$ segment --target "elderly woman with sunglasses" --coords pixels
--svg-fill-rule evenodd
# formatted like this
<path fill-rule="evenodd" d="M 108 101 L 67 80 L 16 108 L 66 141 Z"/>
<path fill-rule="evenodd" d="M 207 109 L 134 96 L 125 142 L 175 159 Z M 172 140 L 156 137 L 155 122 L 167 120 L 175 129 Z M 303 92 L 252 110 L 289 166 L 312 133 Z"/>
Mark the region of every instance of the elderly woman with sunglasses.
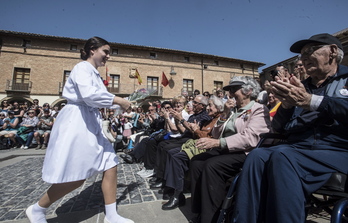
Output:
<path fill-rule="evenodd" d="M 264 105 L 254 102 L 261 88 L 256 80 L 248 76 L 239 76 L 233 78 L 228 86 L 223 87 L 224 91 L 229 91 L 230 96 L 234 98 L 235 102 L 231 98 L 226 102 L 224 111 L 217 122 L 217 124 L 212 131 L 212 134 L 219 135 L 219 139 L 213 138 L 202 138 L 196 141 L 196 146 L 200 149 L 211 149 L 204 153 L 194 156 L 191 161 L 190 171 L 191 175 L 191 186 L 192 212 L 197 213 L 200 218 L 200 222 L 216 222 L 219 213 L 219 209 L 226 194 L 226 181 L 239 172 L 249 151 L 251 151 L 257 144 L 259 140 L 259 135 L 270 131 L 270 119 L 268 109 Z M 233 108 L 234 102 L 236 106 Z"/>

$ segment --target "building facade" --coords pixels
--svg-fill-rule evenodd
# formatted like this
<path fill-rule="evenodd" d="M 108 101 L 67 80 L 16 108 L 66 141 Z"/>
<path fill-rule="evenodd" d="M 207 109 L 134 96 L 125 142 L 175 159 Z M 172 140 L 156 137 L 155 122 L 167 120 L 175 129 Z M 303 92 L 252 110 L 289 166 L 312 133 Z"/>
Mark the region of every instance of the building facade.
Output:
<path fill-rule="evenodd" d="M 104 79 L 108 79 L 108 90 L 118 96 L 126 97 L 133 92 L 142 88 L 154 90 L 153 98 L 162 100 L 171 98 L 185 92 L 190 95 L 196 88 L 202 92 L 207 91 L 211 93 L 225 85 L 227 85 L 232 76 L 247 75 L 255 78 L 259 77 L 258 69 L 263 63 L 190 52 L 159 48 L 117 43 L 111 43 L 111 54 L 106 66 L 99 69 L 100 74 Z M 85 39 L 79 39 L 0 30 L 0 101 L 5 99 L 11 101 L 26 101 L 31 102 L 34 98 L 39 99 L 40 104 L 47 102 L 52 106 L 58 105 L 66 100 L 62 97 L 63 86 L 75 64 L 80 61 L 80 50 L 86 41 Z M 165 88 L 162 84 L 163 73 L 170 82 Z M 140 76 L 142 83 L 135 77 L 137 71 Z"/>

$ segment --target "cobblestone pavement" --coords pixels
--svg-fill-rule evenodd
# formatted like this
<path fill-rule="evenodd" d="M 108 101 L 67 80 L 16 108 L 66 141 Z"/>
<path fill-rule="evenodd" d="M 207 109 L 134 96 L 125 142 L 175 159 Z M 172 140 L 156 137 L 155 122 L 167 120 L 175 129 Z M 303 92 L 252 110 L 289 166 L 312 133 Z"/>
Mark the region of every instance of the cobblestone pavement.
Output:
<path fill-rule="evenodd" d="M 24 211 L 31 204 L 37 201 L 50 185 L 42 181 L 41 176 L 41 171 L 44 158 L 42 157 L 29 157 L 21 161 L 0 169 L 0 221 L 11 220 L 16 220 L 26 218 Z M 64 213 L 100 209 L 104 209 L 101 185 L 102 174 L 99 174 L 86 180 L 83 186 L 70 193 L 52 205 L 47 211 L 47 215 Z M 141 168 L 141 164 L 127 164 L 121 163 L 118 167 L 118 182 L 117 201 L 118 205 L 135 204 L 145 202 L 153 201 L 161 199 L 161 195 L 157 193 L 158 191 L 149 189 L 148 181 L 135 174 Z"/>
<path fill-rule="evenodd" d="M 9 165 L 0 165 L 0 222 L 5 221 L 19 220 L 25 218 L 25 210 L 28 206 L 37 201 L 50 185 L 42 181 L 41 176 L 41 171 L 44 158 L 43 159 L 44 152 L 40 155 L 30 156 L 30 150 L 28 154 L 20 155 L 25 157 L 20 160 Z M 103 212 L 104 208 L 101 187 L 101 182 L 102 174 L 99 174 L 86 180 L 83 186 L 70 193 L 52 205 L 47 212 L 47 216 L 63 214 L 77 212 L 75 213 Z M 118 166 L 118 183 L 117 202 L 119 206 L 134 204 L 138 204 L 155 201 L 162 200 L 162 195 L 156 190 L 149 189 L 149 183 L 135 173 L 143 166 L 140 164 L 124 164 L 122 159 L 118 159 L 122 162 Z M 316 213 L 310 214 L 307 219 L 307 223 L 324 223 L 329 222 L 329 216 L 320 210 Z M 18 156 L 18 152 L 16 156 L 12 155 L 8 157 L 4 156 L 0 157 L 0 164 Z M 0 155 L 10 151 L 0 151 Z M 168 219 L 169 223 L 172 220 Z"/>

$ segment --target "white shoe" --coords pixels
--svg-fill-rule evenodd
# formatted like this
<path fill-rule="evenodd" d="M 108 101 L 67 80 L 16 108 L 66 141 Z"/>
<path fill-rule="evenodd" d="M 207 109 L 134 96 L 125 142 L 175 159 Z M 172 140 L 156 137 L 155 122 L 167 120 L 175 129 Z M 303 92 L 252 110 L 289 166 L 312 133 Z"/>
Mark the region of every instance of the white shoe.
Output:
<path fill-rule="evenodd" d="M 120 223 L 133 223 L 135 222 L 131 220 L 126 218 L 120 217 L 123 219 L 121 220 L 120 218 Z M 104 223 L 112 223 L 105 217 L 104 219 Z"/>
<path fill-rule="evenodd" d="M 155 173 L 153 169 L 151 170 L 147 170 L 142 174 L 140 174 L 141 177 L 146 178 L 154 176 L 155 174 Z"/>
<path fill-rule="evenodd" d="M 140 175 L 144 174 L 147 169 L 145 167 L 143 168 L 139 171 L 138 170 L 137 174 Z"/>
<path fill-rule="evenodd" d="M 34 218 L 32 214 L 32 210 L 34 205 L 32 205 L 28 207 L 25 212 L 28 218 L 31 223 L 38 223 L 38 221 L 34 221 Z M 39 223 L 47 223 L 46 219 L 45 218 L 44 216 L 43 218 L 39 219 Z"/>
<path fill-rule="evenodd" d="M 19 148 L 21 149 L 24 149 L 25 145 L 23 145 Z"/>
<path fill-rule="evenodd" d="M 27 150 L 29 147 L 28 146 L 24 146 L 23 149 L 23 150 Z"/>

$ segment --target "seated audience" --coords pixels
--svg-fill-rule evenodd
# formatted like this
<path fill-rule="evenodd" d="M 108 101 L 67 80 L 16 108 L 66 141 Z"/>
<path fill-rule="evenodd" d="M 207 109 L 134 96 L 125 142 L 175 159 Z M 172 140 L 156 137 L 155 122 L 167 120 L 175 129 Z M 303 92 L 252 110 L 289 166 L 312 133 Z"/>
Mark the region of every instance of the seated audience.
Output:
<path fill-rule="evenodd" d="M 180 137 L 168 139 L 163 141 L 158 144 L 156 152 L 156 159 L 154 167 L 155 177 L 155 181 L 151 184 L 150 189 L 157 189 L 161 188 L 165 185 L 164 182 L 164 175 L 168 151 L 169 151 L 175 148 L 179 148 L 188 140 L 194 138 L 193 132 L 191 128 L 190 123 L 199 123 L 200 128 L 207 122 L 211 120 L 211 117 L 207 114 L 206 107 L 208 104 L 208 99 L 202 95 L 196 95 L 193 101 L 193 105 L 195 114 L 191 115 L 188 120 L 185 120 L 182 115 L 182 112 L 178 112 L 174 110 L 170 111 L 175 120 L 176 125 L 181 135 Z"/>
<path fill-rule="evenodd" d="M 20 123 L 21 121 L 22 123 L 22 120 L 24 116 L 25 111 L 19 106 L 18 102 L 14 101 L 16 102 L 13 102 L 13 104 L 12 111 L 14 112 L 14 116 L 18 118 Z"/>
<path fill-rule="evenodd" d="M 54 118 L 50 115 L 50 110 L 46 109 L 44 111 L 44 115 L 39 118 L 39 121 L 37 125 L 37 129 L 34 134 L 34 137 L 37 143 L 37 147 L 34 149 L 46 149 L 47 147 L 48 142 L 52 127 L 54 122 Z M 41 142 L 41 138 L 43 135 L 43 145 Z"/>
<path fill-rule="evenodd" d="M 306 79 L 308 76 L 305 69 L 302 61 L 300 57 L 298 57 L 295 61 L 294 74 L 297 78 L 298 79 L 302 81 Z"/>
<path fill-rule="evenodd" d="M 248 76 L 237 76 L 230 81 L 229 85 L 224 87 L 224 90 L 229 91 L 230 97 L 235 98 L 235 107 L 231 108 L 234 104 L 231 99 L 226 103 L 224 111 L 213 130 L 212 134 L 217 135 L 217 138 L 199 138 L 195 144 L 198 149 L 209 149 L 209 151 L 197 155 L 192 158 L 190 167 L 191 179 L 191 188 L 192 212 L 197 214 L 195 222 L 216 222 L 223 201 L 227 193 L 226 186 L 227 181 L 238 173 L 242 167 L 247 155 L 257 144 L 260 138 L 259 135 L 270 131 L 270 124 L 269 111 L 266 106 L 260 104 L 255 101 L 261 88 L 256 80 Z"/>
<path fill-rule="evenodd" d="M 17 132 L 19 127 L 19 119 L 16 117 L 14 117 L 14 112 L 12 111 L 8 111 L 8 118 L 5 118 L 4 120 L 4 124 L 2 127 L 2 131 L 0 131 L 0 137 L 6 136 L 7 135 L 9 139 L 10 139 L 12 143 L 12 147 L 16 147 L 17 145 L 15 138 Z"/>
<path fill-rule="evenodd" d="M 174 189 L 174 194 L 170 198 L 168 202 L 162 205 L 162 210 L 170 210 L 175 208 L 185 203 L 185 198 L 183 194 L 185 173 L 189 167 L 189 162 L 191 158 L 195 155 L 206 151 L 204 150 L 200 150 L 194 146 L 196 140 L 191 139 L 186 142 L 180 147 L 170 150 L 168 153 L 164 178 L 166 187 Z M 212 137 L 211 132 L 218 119 L 224 108 L 224 104 L 222 100 L 216 96 L 212 95 L 208 102 L 207 110 L 208 114 L 212 119 L 200 127 L 197 122 L 189 124 L 193 132 L 195 139 L 205 137 Z M 164 190 L 164 193 L 168 193 L 168 190 Z"/>
<path fill-rule="evenodd" d="M 21 147 L 21 149 L 25 149 L 24 150 L 28 149 L 31 143 L 34 136 L 34 130 L 37 125 L 39 121 L 38 117 L 36 115 L 34 110 L 32 109 L 31 109 L 26 113 L 28 113 L 28 117 L 24 118 L 22 122 L 21 122 L 19 126 L 20 126 L 16 134 L 16 140 Z"/>
<path fill-rule="evenodd" d="M 269 112 L 271 120 L 272 120 L 276 113 L 278 109 L 281 104 L 281 101 L 277 98 L 274 96 L 274 94 L 270 91 L 268 95 L 268 103 L 267 107 L 269 108 L 270 112 Z"/>
<path fill-rule="evenodd" d="M 275 222 L 284 223 L 305 222 L 306 214 L 305 208 L 307 196 L 314 192 L 326 183 L 334 172 L 348 173 L 348 152 L 347 148 L 348 138 L 346 131 L 348 123 L 348 96 L 346 86 L 348 78 L 348 67 L 339 65 L 343 58 L 343 46 L 337 38 L 329 34 L 317 34 L 306 40 L 302 40 L 295 43 L 290 47 L 290 51 L 301 54 L 301 59 L 309 77 L 302 82 L 295 76 L 288 78 L 276 78 L 275 82 L 271 82 L 273 95 L 280 99 L 282 103 L 272 121 L 272 130 L 288 136 L 286 143 L 267 148 L 259 148 L 252 151 L 247 157 L 238 182 L 233 221 L 238 223 Z"/>

